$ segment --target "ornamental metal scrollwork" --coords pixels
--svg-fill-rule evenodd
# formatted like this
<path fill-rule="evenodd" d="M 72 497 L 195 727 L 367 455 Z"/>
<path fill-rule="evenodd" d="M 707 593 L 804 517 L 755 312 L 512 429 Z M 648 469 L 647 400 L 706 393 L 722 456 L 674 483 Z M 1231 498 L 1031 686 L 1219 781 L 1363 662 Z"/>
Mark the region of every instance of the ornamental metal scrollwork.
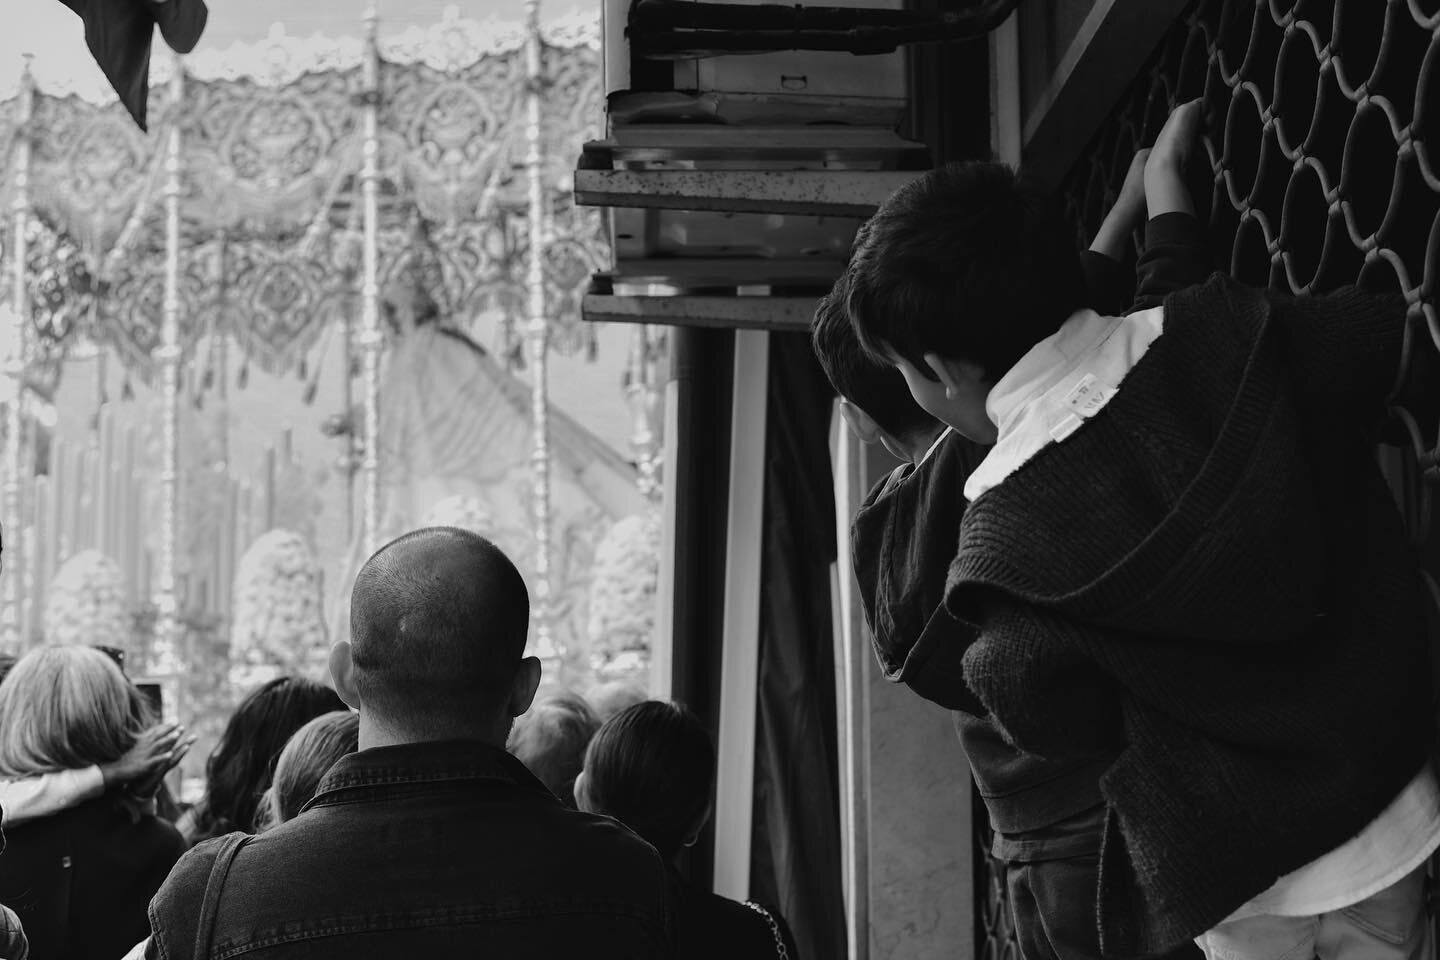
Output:
<path fill-rule="evenodd" d="M 1320 293 L 1348 284 L 1402 293 L 1410 304 L 1410 319 L 1381 457 L 1414 540 L 1431 562 L 1428 576 L 1433 601 L 1440 610 L 1440 538 L 1434 502 L 1440 469 L 1440 170 L 1435 169 L 1434 144 L 1439 141 L 1440 14 L 1404 0 L 1310 0 L 1298 4 L 1267 0 L 1206 0 L 1195 5 L 1172 32 L 1068 180 L 1069 209 L 1082 239 L 1093 231 L 1121 181 L 1132 149 L 1152 141 L 1174 103 L 1198 97 L 1203 99 L 1202 157 L 1192 166 L 1191 191 L 1210 236 L 1217 266 L 1245 282 L 1296 294 Z"/>

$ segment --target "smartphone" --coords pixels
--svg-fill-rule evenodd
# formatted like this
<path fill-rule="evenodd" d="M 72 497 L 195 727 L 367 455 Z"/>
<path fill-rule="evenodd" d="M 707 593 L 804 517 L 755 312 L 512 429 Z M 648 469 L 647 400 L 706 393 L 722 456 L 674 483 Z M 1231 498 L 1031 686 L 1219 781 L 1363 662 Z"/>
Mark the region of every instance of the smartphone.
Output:
<path fill-rule="evenodd" d="M 150 704 L 161 722 L 172 723 L 178 722 L 176 707 L 176 700 L 173 689 L 169 690 L 167 696 L 167 687 L 171 687 L 172 683 L 164 681 L 145 678 L 136 680 L 135 685 Z"/>

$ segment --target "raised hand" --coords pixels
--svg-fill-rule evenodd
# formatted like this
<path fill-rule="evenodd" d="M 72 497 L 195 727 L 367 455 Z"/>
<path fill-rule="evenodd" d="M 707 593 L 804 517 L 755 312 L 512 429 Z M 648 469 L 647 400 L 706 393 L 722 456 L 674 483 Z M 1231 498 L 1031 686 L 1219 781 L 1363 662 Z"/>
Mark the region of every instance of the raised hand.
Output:
<path fill-rule="evenodd" d="M 194 742 L 194 738 L 184 739 L 184 729 L 179 724 L 163 723 L 151 727 L 142 733 L 128 751 L 115 761 L 99 766 L 106 786 L 131 785 L 153 781 L 158 784 L 160 778 L 174 766 Z"/>

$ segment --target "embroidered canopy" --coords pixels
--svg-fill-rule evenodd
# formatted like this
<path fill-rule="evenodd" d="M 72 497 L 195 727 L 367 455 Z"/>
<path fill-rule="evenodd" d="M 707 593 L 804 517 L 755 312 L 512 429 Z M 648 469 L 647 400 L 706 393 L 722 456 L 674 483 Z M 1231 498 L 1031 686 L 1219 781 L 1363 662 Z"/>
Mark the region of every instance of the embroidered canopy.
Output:
<path fill-rule="evenodd" d="M 65 346 L 80 338 L 111 347 L 138 378 L 154 379 L 164 294 L 166 161 L 169 132 L 179 132 L 181 177 L 180 339 L 187 356 L 201 338 L 228 335 L 255 362 L 275 373 L 299 368 L 327 323 L 359 316 L 365 39 L 291 38 L 277 25 L 265 42 L 197 53 L 183 62 L 183 83 L 171 84 L 175 61 L 157 57 L 152 69 L 150 135 L 140 133 L 96 76 L 34 61 L 29 79 L 4 78 L 0 91 L 0 203 L 11 209 L 19 179 L 15 173 L 26 83 L 33 83 L 28 186 L 31 377 L 41 391 L 57 374 Z M 379 39 L 379 273 L 381 289 L 400 271 L 419 269 L 446 315 L 464 319 L 492 309 L 500 314 L 501 351 L 517 361 L 526 302 L 527 213 L 524 30 L 463 20 L 451 8 L 440 23 Z M 594 349 L 590 333 L 578 323 L 580 293 L 607 256 L 599 216 L 571 204 L 570 171 L 576 146 L 604 125 L 597 21 L 578 15 L 544 30 L 543 145 L 546 219 L 547 309 L 554 350 Z"/>

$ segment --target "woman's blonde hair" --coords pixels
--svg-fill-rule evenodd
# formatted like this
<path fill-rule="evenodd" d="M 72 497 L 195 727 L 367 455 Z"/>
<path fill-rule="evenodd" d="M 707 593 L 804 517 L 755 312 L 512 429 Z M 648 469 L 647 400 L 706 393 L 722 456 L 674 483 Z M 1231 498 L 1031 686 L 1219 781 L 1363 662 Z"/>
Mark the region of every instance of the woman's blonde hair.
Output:
<path fill-rule="evenodd" d="M 123 755 L 154 720 L 144 698 L 106 654 L 94 648 L 70 645 L 40 647 L 22 656 L 0 685 L 0 777 L 24 777 L 111 762 Z"/>
<path fill-rule="evenodd" d="M 261 829 L 268 829 L 292 819 L 314 795 L 320 782 L 332 766 L 342 758 L 358 750 L 359 717 L 348 711 L 335 711 L 314 718 L 298 729 L 285 745 L 278 758 L 272 783 L 260 807 L 264 818 Z"/>

